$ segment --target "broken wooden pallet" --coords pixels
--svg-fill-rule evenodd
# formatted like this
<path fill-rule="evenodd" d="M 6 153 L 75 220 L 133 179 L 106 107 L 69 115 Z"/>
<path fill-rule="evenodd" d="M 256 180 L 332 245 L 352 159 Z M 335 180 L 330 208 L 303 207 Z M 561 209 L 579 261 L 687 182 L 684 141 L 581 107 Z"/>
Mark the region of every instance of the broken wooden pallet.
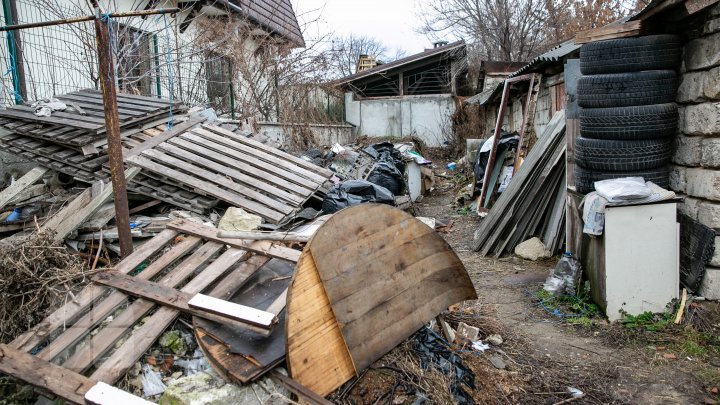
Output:
<path fill-rule="evenodd" d="M 164 182 L 211 197 L 216 198 L 261 216 L 269 222 L 278 223 L 294 215 L 307 200 L 332 176 L 332 172 L 286 153 L 214 125 L 206 124 L 200 126 L 190 126 L 184 131 L 176 131 L 161 142 L 150 148 L 143 145 L 124 156 L 129 164 L 143 168 L 145 174 L 149 176 L 160 176 Z"/>
<path fill-rule="evenodd" d="M 182 310 L 199 315 L 198 311 L 213 319 L 233 319 L 245 324 L 247 314 L 242 307 L 231 307 L 232 315 L 209 314 L 197 305 L 192 309 L 191 299 L 213 284 L 241 286 L 257 268 L 246 265 L 253 252 L 263 252 L 273 257 L 291 260 L 298 258 L 299 252 L 280 245 L 267 242 L 246 242 L 217 238 L 215 229 L 181 220 L 170 224 L 168 228 L 141 246 L 114 267 L 112 272 L 99 277 L 98 281 L 114 286 L 139 297 L 130 303 L 127 293 L 96 284 L 88 285 L 71 300 L 33 328 L 16 338 L 9 346 L 16 350 L 36 353 L 37 358 L 46 362 L 53 362 L 74 373 L 84 373 L 93 368 L 90 379 L 111 384 L 123 376 L 171 324 Z M 55 395 L 74 401 L 78 394 L 67 387 L 53 387 Z M 254 317 L 249 329 L 256 331 L 261 326 Z M 113 346 L 120 339 L 126 340 L 118 349 Z M 137 267 L 143 263 L 149 263 L 141 272 Z M 0 356 L 0 365 L 9 360 Z M 268 314 L 264 314 L 261 322 L 266 322 Z M 82 345 L 77 344 L 84 339 L 90 339 Z M 133 278 L 127 275 L 139 271 Z M 180 303 L 184 298 L 187 308 Z M 179 291 L 173 289 L 185 284 Z M 11 374 L 20 378 L 24 376 Z"/>
<path fill-rule="evenodd" d="M 407 213 L 386 205 L 362 204 L 335 213 L 312 237 L 299 260 L 293 281 L 288 293 L 287 337 L 288 366 L 292 377 L 321 395 L 327 395 L 389 351 L 451 304 L 477 297 L 471 281 L 461 261 L 443 238 L 432 229 Z"/>

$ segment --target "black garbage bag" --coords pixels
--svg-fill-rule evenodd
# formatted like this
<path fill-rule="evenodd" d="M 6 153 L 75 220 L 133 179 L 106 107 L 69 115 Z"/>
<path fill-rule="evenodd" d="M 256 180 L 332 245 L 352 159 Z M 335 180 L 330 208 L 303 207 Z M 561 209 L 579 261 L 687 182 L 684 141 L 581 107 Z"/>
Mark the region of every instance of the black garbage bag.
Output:
<path fill-rule="evenodd" d="M 489 159 L 490 150 L 482 152 L 481 151 L 483 143 L 478 148 L 474 164 L 474 173 L 475 181 L 474 194 L 479 194 L 482 189 L 486 167 Z M 520 138 L 518 133 L 516 132 L 509 133 L 505 131 L 501 131 L 500 135 L 500 139 L 498 143 L 498 150 L 502 149 L 505 150 L 517 150 Z"/>
<path fill-rule="evenodd" d="M 322 203 L 322 210 L 326 213 L 333 213 L 350 206 L 371 202 L 394 205 L 394 194 L 387 189 L 383 187 L 364 180 L 351 180 L 342 183 L 330 189 Z"/>
<path fill-rule="evenodd" d="M 367 178 L 368 181 L 386 188 L 396 195 L 401 195 L 405 187 L 404 174 L 405 168 L 405 164 L 399 151 L 395 149 L 393 144 L 388 142 L 371 145 L 363 150 L 377 161 Z"/>
<path fill-rule="evenodd" d="M 436 333 L 428 327 L 423 327 L 413 335 L 412 349 L 419 355 L 422 369 L 427 369 L 432 367 L 447 375 L 453 375 L 451 386 L 451 391 L 454 396 L 457 403 L 463 405 L 474 405 L 475 401 L 472 397 L 463 387 L 469 388 L 471 390 L 475 388 L 475 374 L 464 363 L 461 357 L 451 350 L 442 338 Z"/>

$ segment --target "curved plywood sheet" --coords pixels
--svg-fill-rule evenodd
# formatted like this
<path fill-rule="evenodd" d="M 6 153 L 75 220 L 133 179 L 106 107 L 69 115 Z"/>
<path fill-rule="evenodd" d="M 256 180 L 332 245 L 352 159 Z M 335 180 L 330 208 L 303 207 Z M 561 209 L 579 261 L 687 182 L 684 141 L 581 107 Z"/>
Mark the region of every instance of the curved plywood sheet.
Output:
<path fill-rule="evenodd" d="M 405 212 L 386 205 L 363 204 L 340 211 L 326 222 L 309 242 L 297 267 L 295 278 L 289 290 L 288 305 L 288 360 L 292 376 L 300 382 L 312 387 L 316 380 L 324 380 L 325 389 L 316 392 L 326 395 L 396 346 L 415 331 L 450 305 L 464 300 L 477 298 L 474 287 L 461 261 L 442 237 L 429 227 Z M 354 365 L 353 374 L 347 373 L 329 384 L 325 361 L 349 355 Z M 329 354 L 330 348 L 321 344 L 306 345 L 302 342 L 325 341 L 331 328 L 338 328 L 345 345 Z M 320 312 L 312 316 L 324 319 L 334 317 L 334 322 L 314 322 L 295 313 L 295 307 L 306 316 L 313 311 Z M 307 295 L 308 283 L 312 286 L 314 296 Z M 327 304 L 318 303 L 325 297 Z M 313 272 L 318 275 L 311 281 Z"/>

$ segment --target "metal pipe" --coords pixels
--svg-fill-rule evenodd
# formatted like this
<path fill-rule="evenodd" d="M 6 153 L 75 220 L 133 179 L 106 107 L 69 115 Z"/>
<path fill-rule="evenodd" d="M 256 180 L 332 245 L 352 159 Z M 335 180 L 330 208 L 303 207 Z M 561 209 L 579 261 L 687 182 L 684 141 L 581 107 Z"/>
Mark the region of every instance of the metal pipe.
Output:
<path fill-rule="evenodd" d="M 15 103 L 19 105 L 23 104 L 27 96 L 25 82 L 25 78 L 22 51 L 22 46 L 19 33 L 10 32 L 7 37 L 7 41 L 8 51 L 10 59 L 12 78 L 14 97 Z M 12 24 L 18 21 L 16 4 L 14 0 L 2 0 L 5 22 Z"/>
<path fill-rule="evenodd" d="M 98 16 L 93 15 L 77 17 L 59 20 L 23 24 L 11 25 L 0 27 L 0 31 L 10 31 L 30 28 L 34 28 L 68 24 L 96 20 L 103 16 L 99 13 Z M 117 18 L 130 17 L 145 16 L 163 14 L 174 14 L 180 11 L 178 8 L 169 8 L 167 9 L 145 10 L 132 11 L 113 13 L 109 14 L 109 18 Z"/>
<path fill-rule="evenodd" d="M 112 183 L 119 243 L 122 258 L 132 253 L 133 248 L 129 217 L 129 211 L 123 161 L 115 80 L 113 56 L 110 47 L 109 22 L 102 19 L 98 0 L 90 0 L 96 13 L 95 24 L 96 38 L 98 49 L 98 60 L 103 99 L 109 162 Z"/>

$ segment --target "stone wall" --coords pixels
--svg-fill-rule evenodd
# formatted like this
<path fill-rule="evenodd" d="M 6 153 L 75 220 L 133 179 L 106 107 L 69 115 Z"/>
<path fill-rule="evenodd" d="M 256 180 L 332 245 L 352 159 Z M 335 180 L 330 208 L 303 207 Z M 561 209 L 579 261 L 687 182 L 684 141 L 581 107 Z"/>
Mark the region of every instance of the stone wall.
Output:
<path fill-rule="evenodd" d="M 680 109 L 679 133 L 676 138 L 676 147 L 671 174 L 671 189 L 685 195 L 685 202 L 679 206 L 680 211 L 708 226 L 720 232 L 720 5 L 716 5 L 708 11 L 698 27 L 694 36 L 684 47 L 679 89 L 677 99 Z M 709 266 L 699 293 L 711 299 L 720 299 L 720 237 L 716 237 L 715 243 L 716 247 L 715 254 Z"/>

